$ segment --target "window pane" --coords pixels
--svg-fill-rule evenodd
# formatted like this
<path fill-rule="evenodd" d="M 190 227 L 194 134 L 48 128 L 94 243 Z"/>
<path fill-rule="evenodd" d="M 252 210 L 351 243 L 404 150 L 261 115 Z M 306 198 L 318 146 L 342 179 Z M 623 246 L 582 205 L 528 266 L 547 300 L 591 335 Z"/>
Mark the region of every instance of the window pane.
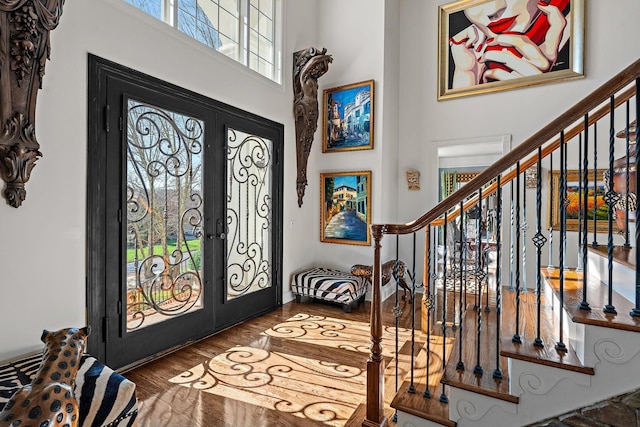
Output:
<path fill-rule="evenodd" d="M 127 104 L 127 166 L 126 170 L 127 200 L 126 218 L 127 234 L 126 268 L 127 280 L 127 332 L 170 319 L 203 308 L 201 259 L 202 255 L 202 148 L 204 144 L 204 121 L 130 99 Z"/>
<path fill-rule="evenodd" d="M 228 300 L 274 286 L 271 279 L 272 263 L 272 206 L 271 202 L 273 198 L 272 183 L 273 164 L 272 159 L 273 145 L 271 140 L 230 129 L 229 128 L 227 138 L 227 231 L 226 235 L 227 253 L 227 296 Z"/>
<path fill-rule="evenodd" d="M 127 2 L 149 14 L 160 20 L 162 16 L 162 5 L 161 7 L 162 0 L 124 0 Z"/>
<path fill-rule="evenodd" d="M 186 12 L 182 9 L 178 9 L 178 29 L 193 38 L 196 38 L 196 22 L 194 16 Z"/>
<path fill-rule="evenodd" d="M 209 0 L 198 0 L 198 4 L 206 17 L 206 19 L 200 16 L 198 18 L 206 22 L 207 18 L 210 24 L 213 28 L 218 28 L 218 20 L 219 8 L 216 2 Z"/>
<path fill-rule="evenodd" d="M 220 26 L 219 30 L 221 34 L 234 41 L 235 42 L 239 42 L 239 20 L 235 17 L 224 10 L 220 10 Z"/>
<path fill-rule="evenodd" d="M 256 8 L 252 6 L 250 8 L 250 13 L 249 20 L 250 28 L 256 31 L 258 30 L 259 21 L 258 17 L 259 13 L 257 8 Z"/>
<path fill-rule="evenodd" d="M 270 61 L 272 60 L 273 54 L 272 43 L 263 37 L 259 36 L 259 56 L 264 59 Z"/>
<path fill-rule="evenodd" d="M 264 14 L 270 19 L 274 19 L 274 13 L 273 0 L 260 0 L 260 11 Z"/>
<path fill-rule="evenodd" d="M 220 6 L 235 17 L 239 17 L 239 11 L 238 0 L 219 0 Z"/>
<path fill-rule="evenodd" d="M 273 38 L 273 22 L 264 15 L 260 13 L 259 20 L 259 31 L 261 35 L 270 40 L 274 39 Z"/>
<path fill-rule="evenodd" d="M 221 46 L 218 51 L 224 54 L 224 55 L 234 59 L 237 61 L 242 62 L 240 59 L 239 48 L 239 44 L 221 34 L 220 35 Z"/>
<path fill-rule="evenodd" d="M 272 79 L 273 77 L 273 65 L 267 61 L 263 60 L 265 59 L 260 58 L 259 61 L 259 67 L 258 72 L 264 76 L 269 78 Z"/>
<path fill-rule="evenodd" d="M 259 37 L 257 32 L 253 30 L 250 30 L 250 39 L 249 48 L 250 52 L 258 54 L 258 39 Z"/>

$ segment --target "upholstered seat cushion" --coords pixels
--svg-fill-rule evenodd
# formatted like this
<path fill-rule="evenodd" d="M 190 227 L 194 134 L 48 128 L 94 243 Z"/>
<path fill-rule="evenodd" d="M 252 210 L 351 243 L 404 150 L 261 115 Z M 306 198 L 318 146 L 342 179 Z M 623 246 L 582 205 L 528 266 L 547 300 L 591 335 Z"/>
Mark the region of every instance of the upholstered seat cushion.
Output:
<path fill-rule="evenodd" d="M 75 395 L 79 406 L 79 425 L 83 427 L 116 427 L 135 426 L 137 415 L 137 401 L 135 389 L 135 384 L 89 355 L 83 355 L 76 379 Z M 0 366 L 0 412 L 10 398 L 21 386 L 30 384 L 38 369 L 41 361 L 42 355 L 38 353 Z"/>
<path fill-rule="evenodd" d="M 360 298 L 366 291 L 366 282 L 362 277 L 358 277 L 342 271 L 326 268 L 317 267 L 294 274 L 292 280 L 292 290 L 294 294 L 343 303 L 348 304 Z"/>

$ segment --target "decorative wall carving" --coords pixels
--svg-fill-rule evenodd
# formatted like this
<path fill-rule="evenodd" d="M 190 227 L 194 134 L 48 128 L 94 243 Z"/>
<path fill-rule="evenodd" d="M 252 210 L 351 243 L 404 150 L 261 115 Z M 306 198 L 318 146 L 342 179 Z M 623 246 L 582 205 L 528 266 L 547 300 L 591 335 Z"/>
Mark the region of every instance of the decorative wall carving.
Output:
<path fill-rule="evenodd" d="M 38 158 L 42 156 L 35 132 L 35 116 L 37 92 L 41 88 L 46 61 L 50 55 L 50 32 L 58 26 L 64 0 L 0 0 L 0 174 L 6 183 L 4 194 L 9 205 L 18 208 L 26 198 L 25 185 Z"/>
<path fill-rule="evenodd" d="M 321 50 L 311 47 L 294 53 L 293 85 L 294 91 L 294 109 L 296 140 L 297 166 L 297 177 L 296 186 L 298 197 L 298 205 L 301 206 L 307 183 L 307 162 L 316 129 L 319 114 L 317 97 L 318 87 L 317 79 L 326 73 L 333 58 L 326 53 L 326 47 Z"/>

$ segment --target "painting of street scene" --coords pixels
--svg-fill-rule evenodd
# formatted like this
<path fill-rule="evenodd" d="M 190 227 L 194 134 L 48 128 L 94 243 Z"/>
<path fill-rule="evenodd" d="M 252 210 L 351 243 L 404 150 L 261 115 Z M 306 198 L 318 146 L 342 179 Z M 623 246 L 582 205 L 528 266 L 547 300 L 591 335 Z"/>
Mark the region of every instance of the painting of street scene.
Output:
<path fill-rule="evenodd" d="M 321 242 L 361 245 L 370 245 L 370 235 L 369 231 L 371 211 L 369 194 L 371 194 L 371 171 L 364 171 L 360 172 L 321 173 Z"/>
<path fill-rule="evenodd" d="M 373 118 L 374 80 L 362 82 L 330 89 L 324 90 L 323 152 L 361 150 L 373 148 Z"/>

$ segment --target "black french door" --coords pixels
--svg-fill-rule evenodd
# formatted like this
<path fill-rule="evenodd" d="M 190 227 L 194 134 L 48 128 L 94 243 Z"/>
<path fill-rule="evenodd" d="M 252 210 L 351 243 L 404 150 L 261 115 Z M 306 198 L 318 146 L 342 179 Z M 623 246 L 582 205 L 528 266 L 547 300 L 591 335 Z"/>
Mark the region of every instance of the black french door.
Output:
<path fill-rule="evenodd" d="M 90 55 L 88 227 L 88 310 L 94 333 L 89 350 L 114 368 L 127 366 L 272 310 L 281 303 L 282 209 L 281 205 L 282 167 L 280 156 L 282 144 L 282 126 Z"/>

